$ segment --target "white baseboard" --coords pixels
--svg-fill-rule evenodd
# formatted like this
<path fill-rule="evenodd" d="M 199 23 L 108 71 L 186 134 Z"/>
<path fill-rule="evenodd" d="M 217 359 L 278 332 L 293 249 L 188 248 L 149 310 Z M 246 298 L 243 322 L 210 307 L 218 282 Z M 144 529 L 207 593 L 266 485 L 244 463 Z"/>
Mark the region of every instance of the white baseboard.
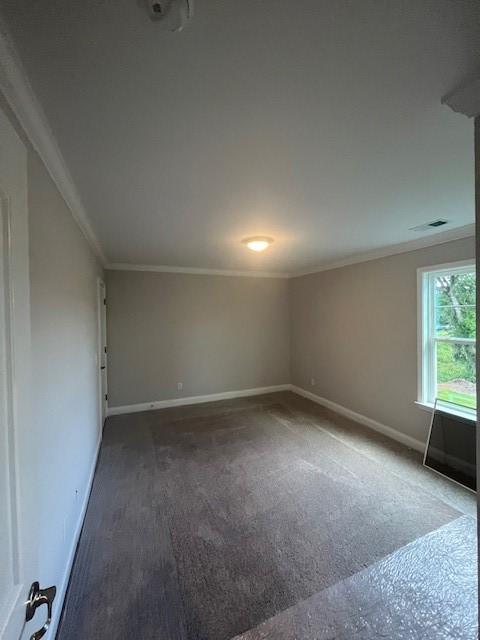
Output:
<path fill-rule="evenodd" d="M 58 588 L 54 605 L 52 619 L 47 635 L 45 637 L 46 640 L 53 640 L 55 639 L 63 608 L 70 577 L 76 553 L 78 543 L 82 529 L 93 483 L 96 466 L 102 439 L 101 433 L 96 446 L 96 451 L 92 462 L 86 487 L 80 511 L 72 540 L 62 581 Z"/>
<path fill-rule="evenodd" d="M 204 403 L 219 400 L 259 395 L 283 391 L 291 391 L 335 412 L 376 431 L 417 451 L 424 452 L 425 445 L 420 441 L 383 424 L 318 395 L 291 384 L 284 384 L 271 386 L 180 398 L 108 408 L 107 416 L 132 413 L 170 407 Z M 102 438 L 100 436 L 96 448 L 96 453 L 93 459 L 83 500 L 68 557 L 62 582 L 58 589 L 54 612 L 46 640 L 53 640 L 57 632 L 72 568 L 89 500 Z"/>
<path fill-rule="evenodd" d="M 107 408 L 107 416 L 112 416 L 116 415 L 140 412 L 171 407 L 197 404 L 227 399 L 259 395 L 276 392 L 291 390 L 291 384 L 273 385 L 272 386 L 232 391 L 203 395 L 194 396 L 164 400 L 114 407 Z"/>
<path fill-rule="evenodd" d="M 273 386 L 231 391 L 212 394 L 186 397 L 114 407 L 108 407 L 106 416 L 111 416 L 159 409 L 164 408 L 196 404 L 235 398 L 252 396 L 281 391 L 291 391 L 311 400 L 320 405 L 389 437 L 394 440 L 423 453 L 426 445 L 418 440 L 399 431 L 338 404 L 295 385 L 289 384 L 282 384 Z"/>
<path fill-rule="evenodd" d="M 291 390 L 299 395 L 309 399 L 318 404 L 350 419 L 372 429 L 417 451 L 424 453 L 425 447 L 425 443 L 374 420 L 327 399 L 294 385 L 290 385 Z"/>

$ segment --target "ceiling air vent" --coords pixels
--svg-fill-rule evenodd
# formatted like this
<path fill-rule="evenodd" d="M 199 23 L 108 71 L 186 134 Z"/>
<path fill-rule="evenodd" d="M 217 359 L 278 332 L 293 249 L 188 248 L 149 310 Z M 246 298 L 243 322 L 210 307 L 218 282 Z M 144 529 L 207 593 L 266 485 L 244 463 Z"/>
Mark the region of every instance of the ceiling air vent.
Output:
<path fill-rule="evenodd" d="M 409 229 L 409 230 L 414 231 L 423 231 L 427 230 L 431 228 L 437 228 L 445 225 L 448 224 L 448 221 L 444 219 L 438 219 Z"/>

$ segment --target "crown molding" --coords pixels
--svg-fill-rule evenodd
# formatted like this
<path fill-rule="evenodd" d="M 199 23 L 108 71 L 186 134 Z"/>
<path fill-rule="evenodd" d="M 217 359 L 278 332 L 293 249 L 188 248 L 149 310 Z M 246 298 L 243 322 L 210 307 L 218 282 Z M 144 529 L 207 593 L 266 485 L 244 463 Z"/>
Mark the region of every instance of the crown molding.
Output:
<path fill-rule="evenodd" d="M 475 224 L 470 224 L 458 228 L 436 233 L 432 235 L 416 239 L 370 251 L 356 254 L 337 261 L 333 261 L 313 268 L 304 270 L 290 274 L 291 278 L 304 276 L 335 269 L 360 263 L 409 252 L 457 240 L 475 236 Z"/>
<path fill-rule="evenodd" d="M 293 273 L 244 271 L 165 266 L 113 263 L 107 264 L 106 256 L 92 226 L 61 152 L 41 106 L 32 88 L 4 23 L 0 19 L 0 89 L 33 146 L 41 158 L 67 205 L 74 219 L 95 253 L 106 268 L 114 270 L 151 271 L 158 272 L 272 278 L 292 278 L 338 268 L 432 246 L 454 240 L 468 237 L 476 234 L 474 224 L 443 232 L 426 237 L 354 255 Z M 442 103 L 447 105 L 455 111 L 471 117 L 480 114 L 480 79 L 478 75 L 442 98 Z"/>
<path fill-rule="evenodd" d="M 131 271 L 150 272 L 189 274 L 227 276 L 265 278 L 270 278 L 285 279 L 290 277 L 289 273 L 275 272 L 267 272 L 243 270 L 229 270 L 173 266 L 134 264 L 122 263 L 109 263 L 105 265 L 105 270 Z"/>
<path fill-rule="evenodd" d="M 300 277 L 364 262 L 422 249 L 452 241 L 475 236 L 475 223 L 454 229 L 437 233 L 421 238 L 367 252 L 356 254 L 340 260 L 326 263 L 310 269 L 292 273 L 230 270 L 158 265 L 119 263 L 109 263 L 105 265 L 105 270 L 190 274 L 266 278 L 286 279 Z"/>
<path fill-rule="evenodd" d="M 104 252 L 91 224 L 59 147 L 42 108 L 31 86 L 18 54 L 3 21 L 0 21 L 0 89 L 33 147 L 39 155 L 67 205 L 72 216 L 96 255 L 104 265 L 107 261 Z"/>

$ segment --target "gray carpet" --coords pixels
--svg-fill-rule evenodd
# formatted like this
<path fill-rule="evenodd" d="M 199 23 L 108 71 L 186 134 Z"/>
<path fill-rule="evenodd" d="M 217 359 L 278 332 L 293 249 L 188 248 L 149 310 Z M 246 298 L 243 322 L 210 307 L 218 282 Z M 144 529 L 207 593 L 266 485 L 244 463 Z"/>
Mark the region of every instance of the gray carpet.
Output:
<path fill-rule="evenodd" d="M 398 550 L 383 560 L 286 610 L 235 640 L 369 640 L 383 638 L 403 640 L 477 640 L 477 601 L 477 568 L 474 559 L 476 555 L 476 523 L 474 517 L 464 516 Z"/>
<path fill-rule="evenodd" d="M 409 479 L 394 462 L 390 465 L 345 440 L 344 423 L 335 430 L 335 419 L 300 405 L 288 394 L 276 394 L 262 399 L 226 402 L 118 417 L 109 420 L 59 633 L 60 640 L 111 638 L 149 640 L 154 638 L 226 640 L 249 630 L 376 563 L 411 542 L 458 518 L 462 514 L 453 506 Z M 349 429 L 363 431 L 351 422 Z"/>

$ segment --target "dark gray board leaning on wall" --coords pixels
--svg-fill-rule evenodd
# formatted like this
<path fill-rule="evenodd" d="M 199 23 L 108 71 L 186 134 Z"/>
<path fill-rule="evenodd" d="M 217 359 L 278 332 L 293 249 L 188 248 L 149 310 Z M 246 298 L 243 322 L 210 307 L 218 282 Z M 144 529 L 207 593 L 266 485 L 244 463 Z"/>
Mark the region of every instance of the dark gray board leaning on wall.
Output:
<path fill-rule="evenodd" d="M 432 416 L 428 440 L 424 458 L 424 465 L 459 484 L 475 492 L 477 485 L 476 451 L 476 419 L 451 414 L 436 403 Z"/>

